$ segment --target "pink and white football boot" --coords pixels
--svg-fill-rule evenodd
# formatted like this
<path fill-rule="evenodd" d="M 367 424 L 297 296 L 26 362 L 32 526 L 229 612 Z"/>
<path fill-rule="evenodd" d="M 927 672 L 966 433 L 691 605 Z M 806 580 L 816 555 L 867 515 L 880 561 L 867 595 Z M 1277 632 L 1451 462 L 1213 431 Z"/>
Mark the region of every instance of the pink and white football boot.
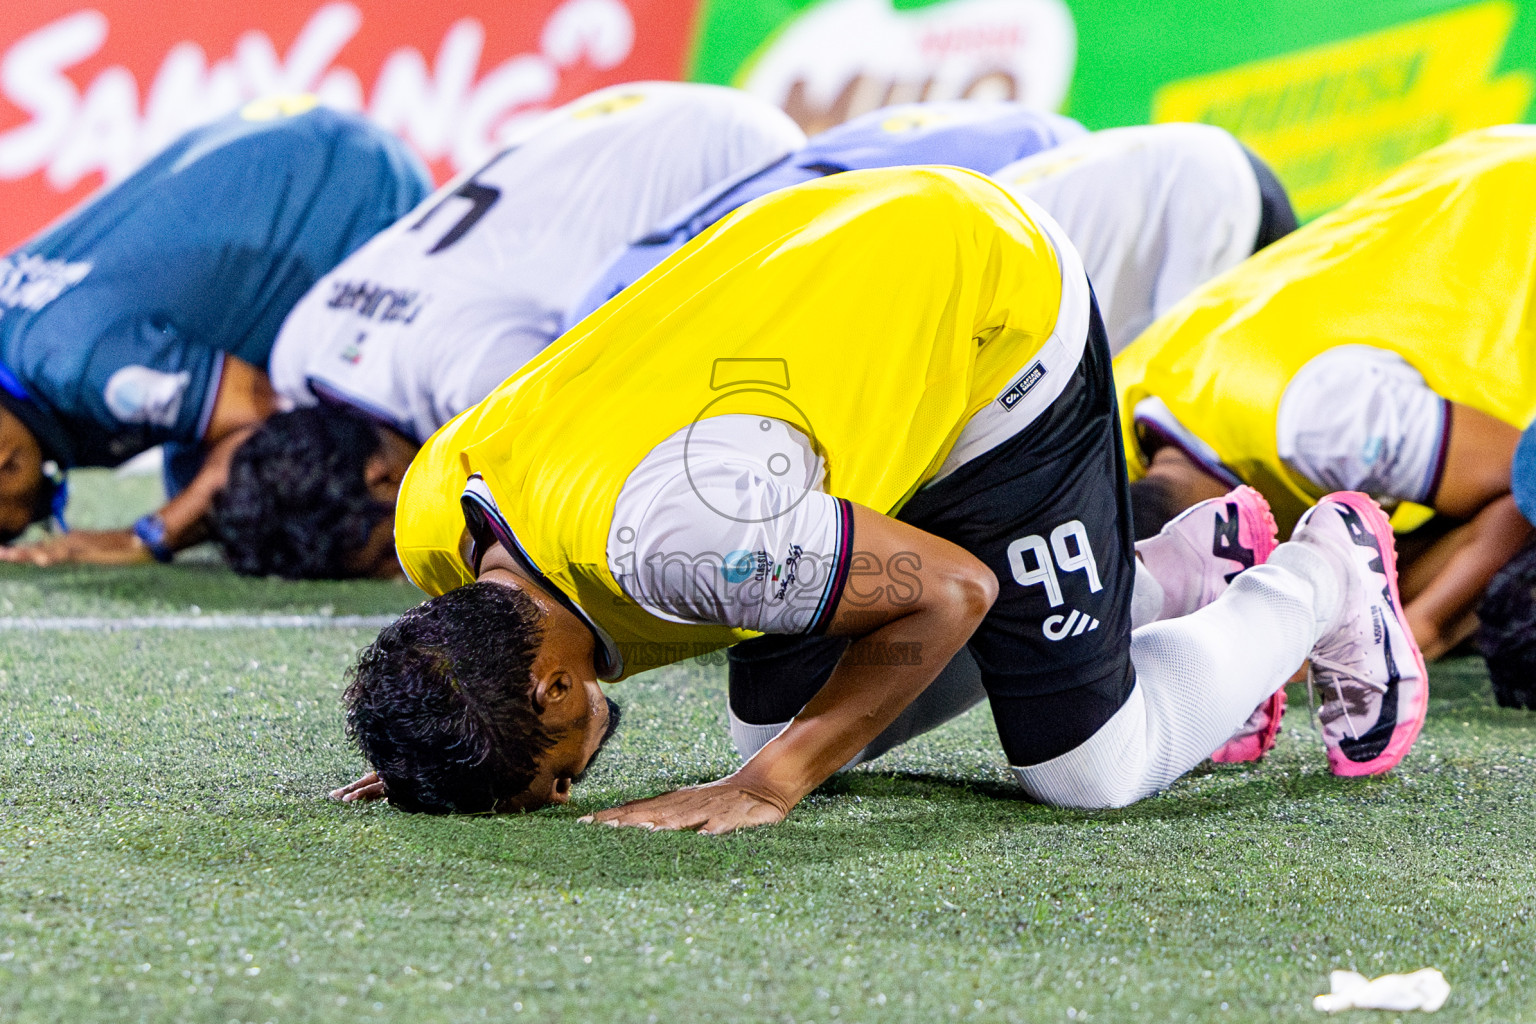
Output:
<path fill-rule="evenodd" d="M 1243 484 L 1223 496 L 1195 504 L 1165 524 L 1159 534 L 1136 544 L 1136 554 L 1164 590 L 1164 604 L 1158 620 L 1181 617 L 1204 607 L 1220 596 L 1239 572 L 1264 562 L 1277 546 L 1277 528 L 1266 499 L 1254 489 Z"/>
<path fill-rule="evenodd" d="M 1267 502 L 1259 492 L 1244 484 L 1222 497 L 1195 504 L 1165 525 L 1159 535 L 1137 544 L 1137 554 L 1166 593 L 1160 620 L 1187 615 L 1217 599 L 1239 572 L 1265 562 L 1277 545 L 1277 527 Z M 1274 746 L 1287 701 L 1283 687 L 1260 705 L 1234 736 L 1211 756 L 1211 760 L 1223 763 L 1256 761 Z"/>
<path fill-rule="evenodd" d="M 1210 760 L 1217 763 L 1242 763 L 1260 761 L 1276 743 L 1287 702 L 1285 689 L 1283 685 L 1253 711 L 1250 717 L 1226 743 L 1211 754 Z"/>
<path fill-rule="evenodd" d="M 1300 519 L 1291 540 L 1315 547 L 1341 569 L 1340 607 L 1333 624 L 1311 652 L 1311 672 L 1322 698 L 1319 716 L 1331 771 L 1340 777 L 1382 774 L 1398 764 L 1417 738 L 1427 713 L 1428 677 L 1424 660 L 1404 614 L 1398 588 L 1394 539 L 1387 517 L 1373 499 L 1356 491 L 1329 494 Z"/>

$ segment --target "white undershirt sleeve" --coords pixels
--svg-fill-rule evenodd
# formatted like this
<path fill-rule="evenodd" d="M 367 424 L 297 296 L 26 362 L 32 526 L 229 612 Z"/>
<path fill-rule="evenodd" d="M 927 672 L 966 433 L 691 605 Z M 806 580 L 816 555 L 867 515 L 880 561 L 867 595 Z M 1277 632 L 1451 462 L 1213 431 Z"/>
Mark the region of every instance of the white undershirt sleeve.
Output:
<path fill-rule="evenodd" d="M 1289 383 L 1281 400 L 1277 422 L 1278 453 L 1286 464 L 1324 493 L 1340 490 L 1361 490 L 1384 502 L 1432 502 L 1443 467 L 1448 419 L 1448 402 L 1429 387 L 1420 373 L 1395 353 L 1365 345 L 1349 345 L 1330 350 L 1309 361 Z"/>
<path fill-rule="evenodd" d="M 851 505 L 823 492 L 824 466 L 805 436 L 778 419 L 730 414 L 701 421 L 656 446 L 629 476 L 617 501 L 608 540 L 609 568 L 627 595 L 655 615 L 671 621 L 720 624 L 767 633 L 803 634 L 826 629 L 846 577 L 852 542 Z"/>

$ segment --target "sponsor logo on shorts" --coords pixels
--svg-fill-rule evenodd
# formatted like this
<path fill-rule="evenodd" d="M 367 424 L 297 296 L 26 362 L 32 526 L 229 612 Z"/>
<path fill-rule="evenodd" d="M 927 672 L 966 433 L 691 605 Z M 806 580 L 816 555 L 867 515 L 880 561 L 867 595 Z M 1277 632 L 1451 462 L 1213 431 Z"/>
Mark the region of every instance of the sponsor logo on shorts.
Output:
<path fill-rule="evenodd" d="M 1049 641 L 1060 641 L 1072 636 L 1076 636 L 1098 629 L 1100 621 L 1073 608 L 1068 616 L 1058 614 L 1047 617 L 1042 624 L 1042 633 Z"/>
<path fill-rule="evenodd" d="M 1087 584 L 1089 594 L 1098 594 L 1103 587 L 1086 526 L 1079 520 L 1074 519 L 1058 525 L 1048 535 L 1030 535 L 1011 542 L 1007 551 L 1013 578 L 1022 587 L 1041 586 L 1051 609 L 1060 608 L 1066 603 L 1062 577 L 1072 573 L 1081 573 Z M 1042 621 L 1041 631 L 1048 641 L 1060 641 L 1096 630 L 1101 623 L 1096 618 L 1075 608 L 1068 608 L 1066 613 L 1051 614 Z"/>
<path fill-rule="evenodd" d="M 1034 389 L 1047 373 L 1046 368 L 1038 361 L 1029 367 L 1019 379 L 1006 391 L 998 397 L 997 402 L 1007 411 L 1011 411 Z"/>

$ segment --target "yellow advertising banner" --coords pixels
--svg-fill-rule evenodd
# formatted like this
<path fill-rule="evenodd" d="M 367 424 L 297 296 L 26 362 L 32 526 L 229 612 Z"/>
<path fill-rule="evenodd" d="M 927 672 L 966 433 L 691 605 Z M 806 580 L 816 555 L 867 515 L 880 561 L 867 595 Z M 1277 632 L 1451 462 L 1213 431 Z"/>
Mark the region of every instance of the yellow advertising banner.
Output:
<path fill-rule="evenodd" d="M 1476 127 L 1521 120 L 1531 105 L 1536 78 L 1526 69 L 1495 74 L 1518 11 L 1508 0 L 1490 0 L 1372 33 L 1165 84 L 1154 93 L 1153 121 L 1201 121 L 1230 129 L 1270 163 L 1291 192 L 1299 215 L 1307 219 L 1338 205 L 1381 179 L 1411 156 Z"/>

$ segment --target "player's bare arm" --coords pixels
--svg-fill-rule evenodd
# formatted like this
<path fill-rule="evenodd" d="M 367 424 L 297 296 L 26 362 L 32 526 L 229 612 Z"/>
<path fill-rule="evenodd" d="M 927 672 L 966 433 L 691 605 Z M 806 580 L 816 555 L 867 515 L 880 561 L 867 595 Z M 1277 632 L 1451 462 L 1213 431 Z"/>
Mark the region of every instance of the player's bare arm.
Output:
<path fill-rule="evenodd" d="M 166 552 L 176 552 L 207 538 L 206 518 L 216 494 L 223 485 L 235 450 L 261 422 L 277 410 L 277 398 L 264 371 L 234 356 L 226 356 L 204 442 L 205 459 L 202 469 L 185 490 L 163 506 L 157 514 L 164 527 L 162 543 Z M 155 560 L 155 553 L 133 529 L 113 530 L 73 530 L 32 545 L 0 548 L 0 560 L 44 567 L 68 563 L 114 565 L 140 564 Z"/>
<path fill-rule="evenodd" d="M 1445 469 L 1432 503 L 1438 515 L 1461 522 L 1409 562 L 1402 583 L 1407 615 L 1426 658 L 1439 658 L 1469 636 L 1476 626 L 1474 609 L 1495 573 L 1517 553 L 1533 531 L 1510 497 L 1510 468 L 1520 432 L 1508 424 L 1466 405 L 1452 404 Z"/>
<path fill-rule="evenodd" d="M 916 598 L 906 598 L 887 587 L 861 594 L 849 589 L 840 601 L 828 633 L 856 638 L 824 687 L 782 733 L 726 779 L 605 810 L 582 820 L 611 825 L 722 834 L 739 828 L 779 822 L 800 801 L 880 734 L 933 680 L 970 637 L 994 602 L 999 582 L 979 559 L 954 544 L 861 506 L 854 505 L 855 538 L 860 553 L 871 553 L 883 563 L 894 557 L 909 557 L 922 584 Z M 922 653 L 913 664 L 887 665 L 882 658 L 860 656 L 888 645 L 915 645 Z"/>

